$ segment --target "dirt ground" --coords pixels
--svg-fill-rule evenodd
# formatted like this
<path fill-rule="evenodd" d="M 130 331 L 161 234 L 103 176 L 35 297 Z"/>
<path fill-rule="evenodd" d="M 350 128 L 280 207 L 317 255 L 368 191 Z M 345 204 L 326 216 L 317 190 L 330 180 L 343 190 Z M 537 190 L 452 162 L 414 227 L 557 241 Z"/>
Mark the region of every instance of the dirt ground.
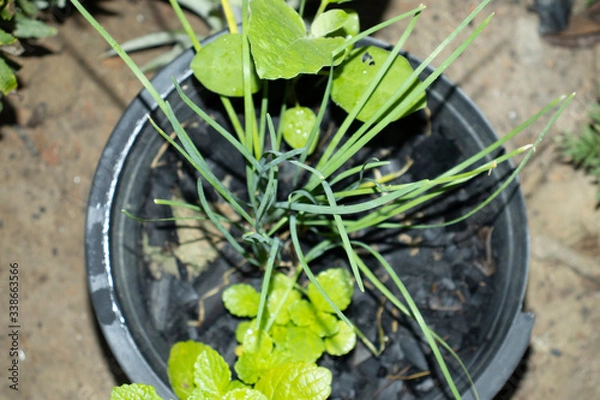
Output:
<path fill-rule="evenodd" d="M 87 291 L 83 242 L 86 202 L 96 165 L 108 136 L 125 107 L 141 87 L 118 59 L 103 59 L 99 56 L 106 46 L 101 39 L 80 17 L 73 15 L 60 25 L 58 35 L 42 42 L 47 50 L 42 56 L 21 58 L 20 89 L 9 97 L 16 113 L 1 114 L 5 124 L 0 132 L 0 291 L 2 295 L 0 314 L 0 399 L 107 399 L 112 385 L 127 381 L 114 361 L 97 328 Z M 600 218 L 594 199 L 596 189 L 590 178 L 562 163 L 552 137 L 543 144 L 521 177 L 528 210 L 532 244 L 531 271 L 525 308 L 537 315 L 530 348 L 517 372 L 498 399 L 600 399 L 597 380 L 600 375 Z M 477 103 L 499 134 L 506 133 L 559 95 L 578 92 L 573 102 L 551 132 L 555 138 L 562 131 L 579 131 L 587 122 L 588 105 L 597 98 L 599 48 L 574 49 L 551 47 L 537 35 L 537 15 L 527 11 L 530 0 L 496 0 L 488 10 L 496 13 L 486 30 L 446 74 Z M 372 1 L 373 9 L 388 17 L 423 3 L 428 6 L 406 48 L 421 58 L 427 55 L 478 2 L 470 0 L 426 1 L 400 0 Z M 119 41 L 178 25 L 167 5 L 153 0 L 100 2 L 103 12 L 95 15 Z M 9 351 L 11 344 L 8 316 L 9 265 L 19 264 L 19 392 L 9 389 Z M 538 132 L 533 128 L 510 144 L 512 148 L 532 142 Z M 379 33 L 381 39 L 396 40 L 400 26 Z M 141 63 L 159 53 L 155 51 L 135 57 Z"/>

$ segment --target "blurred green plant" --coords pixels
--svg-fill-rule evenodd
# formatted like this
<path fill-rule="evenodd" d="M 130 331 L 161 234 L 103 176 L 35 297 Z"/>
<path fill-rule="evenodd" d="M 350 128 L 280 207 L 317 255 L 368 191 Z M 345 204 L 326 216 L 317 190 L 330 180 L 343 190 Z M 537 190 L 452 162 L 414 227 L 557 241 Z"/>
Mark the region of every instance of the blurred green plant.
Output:
<path fill-rule="evenodd" d="M 583 130 L 582 134 L 566 133 L 561 136 L 559 146 L 563 155 L 576 167 L 584 170 L 590 175 L 594 177 L 596 184 L 600 184 L 600 103 L 595 103 L 589 112 L 590 122 Z M 600 189 L 597 190 L 596 197 L 597 206 L 600 206 Z"/>
<path fill-rule="evenodd" d="M 21 42 L 24 40 L 41 38 L 51 36 L 56 33 L 56 29 L 39 20 L 41 12 L 52 7 L 64 8 L 67 0 L 44 0 L 40 1 L 22 0 L 0 0 L 0 112 L 2 108 L 2 101 L 5 95 L 17 88 L 18 84 L 15 73 L 19 66 L 11 57 L 16 57 L 26 52 Z"/>

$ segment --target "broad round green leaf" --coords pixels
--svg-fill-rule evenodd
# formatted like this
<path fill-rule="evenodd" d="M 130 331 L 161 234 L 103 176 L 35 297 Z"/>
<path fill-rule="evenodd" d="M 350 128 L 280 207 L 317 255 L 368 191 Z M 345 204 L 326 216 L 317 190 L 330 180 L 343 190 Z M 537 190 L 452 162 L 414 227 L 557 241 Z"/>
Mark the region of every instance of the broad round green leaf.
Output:
<path fill-rule="evenodd" d="M 321 14 L 314 20 L 311 26 L 310 30 L 312 37 L 322 37 L 326 35 L 342 28 L 346 23 L 348 19 L 348 16 L 344 10 L 338 9 L 332 9 Z"/>
<path fill-rule="evenodd" d="M 317 120 L 315 113 L 310 108 L 297 106 L 292 108 L 288 108 L 285 112 L 282 119 L 282 128 L 283 138 L 289 146 L 295 149 L 301 148 L 306 146 L 311 132 Z M 318 141 L 318 133 L 317 136 L 311 145 L 308 153 L 312 154 L 316 148 Z"/>
<path fill-rule="evenodd" d="M 324 400 L 330 395 L 331 389 L 332 373 L 327 369 L 322 367 L 318 367 L 314 364 L 296 362 L 283 364 L 272 369 L 256 384 L 255 389 L 260 391 L 266 395 L 270 400 Z"/>
<path fill-rule="evenodd" d="M 353 329 L 344 322 L 339 320 L 337 321 L 338 328 L 338 333 L 332 336 L 325 339 L 325 345 L 327 353 L 335 356 L 339 356 L 344 355 L 350 352 L 355 347 L 356 343 L 356 335 Z"/>
<path fill-rule="evenodd" d="M 344 43 L 345 39 L 340 37 L 330 38 L 308 38 L 303 20 L 299 14 L 282 0 L 252 0 L 249 5 L 251 10 L 248 27 L 248 36 L 258 76 L 264 79 L 289 79 L 301 74 L 315 74 L 324 67 L 332 64 L 333 51 Z M 336 62 L 342 60 L 337 57 Z"/>
<path fill-rule="evenodd" d="M 265 332 L 248 331 L 244 339 L 242 352 L 235 364 L 234 368 L 240 380 L 247 384 L 253 384 L 257 382 L 259 378 L 271 368 L 271 356 L 273 348 L 273 342 L 270 336 Z"/>
<path fill-rule="evenodd" d="M 337 67 L 332 86 L 331 96 L 334 102 L 349 113 L 359 101 L 361 97 L 389 55 L 389 51 L 373 46 L 369 46 L 353 50 L 341 65 Z M 371 118 L 409 77 L 414 72 L 407 59 L 398 55 L 387 72 L 382 78 L 374 92 L 366 102 L 359 113 L 357 119 L 364 122 Z M 426 106 L 425 94 L 421 93 L 416 99 L 401 110 L 393 110 L 395 120 L 399 118 Z M 416 80 L 394 106 L 399 105 L 402 100 L 420 81 Z"/>
<path fill-rule="evenodd" d="M 155 388 L 149 385 L 141 384 L 126 384 L 112 389 L 111 394 L 110 400 L 163 400 L 156 392 Z"/>
<path fill-rule="evenodd" d="M 316 278 L 318 282 L 334 303 L 341 311 L 345 310 L 351 302 L 354 288 L 352 278 L 350 274 L 346 269 L 340 268 L 331 268 L 320 273 Z M 311 282 L 308 286 L 307 291 L 307 295 L 314 306 L 318 310 L 334 314 L 334 310 L 317 289 Z"/>
<path fill-rule="evenodd" d="M 223 35 L 201 48 L 193 59 L 190 66 L 196 78 L 208 89 L 218 94 L 230 97 L 242 97 L 244 93 L 244 87 L 242 53 L 242 42 L 243 38 L 241 34 L 233 33 Z M 251 92 L 256 93 L 260 88 L 260 81 L 256 74 L 253 64 L 250 62 L 251 74 Z"/>
<path fill-rule="evenodd" d="M 258 312 L 258 308 L 260 300 L 260 294 L 250 285 L 241 283 L 243 284 L 236 284 L 229 287 L 223 292 L 222 297 L 225 308 L 232 314 L 239 317 L 255 317 Z"/>

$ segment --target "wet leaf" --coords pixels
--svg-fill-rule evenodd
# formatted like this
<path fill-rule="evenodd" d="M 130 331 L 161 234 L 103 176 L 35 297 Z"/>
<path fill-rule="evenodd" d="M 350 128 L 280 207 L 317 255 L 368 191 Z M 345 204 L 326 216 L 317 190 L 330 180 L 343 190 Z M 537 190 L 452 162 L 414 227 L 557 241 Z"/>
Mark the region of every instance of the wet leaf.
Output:
<path fill-rule="evenodd" d="M 272 369 L 256 384 L 255 389 L 260 391 L 266 395 L 270 400 L 318 400 L 325 399 L 331 394 L 331 389 L 332 373 L 327 369 L 322 367 L 318 367 L 314 364 L 297 362 L 295 363 L 286 363 Z"/>
<path fill-rule="evenodd" d="M 332 62 L 333 50 L 340 46 L 344 43 L 344 39 L 339 37 L 333 38 L 308 38 L 303 20 L 299 14 L 292 8 L 280 0 L 251 0 L 250 5 L 251 13 L 249 18 L 248 33 L 249 38 L 258 76 L 264 79 L 292 78 L 302 73 L 315 74 L 325 66 L 329 66 Z"/>
<path fill-rule="evenodd" d="M 223 35 L 201 48 L 193 59 L 190 66 L 196 78 L 208 89 L 214 92 L 225 96 L 234 97 L 242 97 L 244 92 L 244 87 L 242 53 L 242 42 L 243 38 L 241 34 L 233 33 Z M 260 82 L 255 72 L 253 64 L 251 62 L 251 92 L 256 93 L 260 88 Z"/>
<path fill-rule="evenodd" d="M 353 283 L 351 275 L 346 269 L 340 268 L 331 268 L 320 273 L 316 278 L 319 283 L 340 310 L 345 310 L 351 302 L 353 293 Z M 309 283 L 307 290 L 307 294 L 312 303 L 318 310 L 330 313 L 334 313 L 333 309 L 312 283 Z"/>
<path fill-rule="evenodd" d="M 389 51 L 373 46 L 353 50 L 343 63 L 336 70 L 336 75 L 333 81 L 331 96 L 334 101 L 348 113 L 352 110 L 389 55 Z M 381 81 L 356 118 L 364 122 L 374 115 L 412 73 L 413 69 L 406 58 L 398 55 Z M 424 93 L 405 108 L 397 112 L 396 119 L 427 106 Z M 416 80 L 410 88 L 414 88 L 419 82 Z M 401 97 L 395 105 L 399 104 L 403 97 Z M 404 95 L 408 95 L 409 89 Z"/>
<path fill-rule="evenodd" d="M 331 355 L 338 356 L 344 355 L 350 352 L 355 347 L 356 343 L 356 335 L 353 329 L 344 322 L 342 321 L 337 321 L 338 329 L 338 333 L 331 337 L 326 338 L 325 341 L 326 352 Z"/>
<path fill-rule="evenodd" d="M 295 149 L 301 148 L 306 146 L 311 132 L 317 120 L 316 114 L 309 108 L 297 106 L 296 107 L 288 108 L 283 115 L 282 124 L 282 128 L 283 138 L 289 146 Z M 310 154 L 312 154 L 316 148 L 318 141 L 318 132 L 308 152 Z"/>
<path fill-rule="evenodd" d="M 255 317 L 258 312 L 258 308 L 260 300 L 260 294 L 250 285 L 241 283 L 243 284 L 236 284 L 229 287 L 223 292 L 222 298 L 226 309 L 232 314 L 239 317 Z"/>

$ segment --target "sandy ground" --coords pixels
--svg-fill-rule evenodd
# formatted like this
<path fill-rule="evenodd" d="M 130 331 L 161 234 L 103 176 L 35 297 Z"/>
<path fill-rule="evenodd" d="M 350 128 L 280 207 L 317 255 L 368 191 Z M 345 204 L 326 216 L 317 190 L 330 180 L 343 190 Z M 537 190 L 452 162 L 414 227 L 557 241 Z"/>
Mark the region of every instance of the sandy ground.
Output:
<path fill-rule="evenodd" d="M 15 119 L 0 129 L 0 291 L 2 295 L 0 314 L 0 399 L 107 399 L 112 385 L 125 381 L 99 333 L 89 301 L 86 283 L 83 241 L 86 201 L 96 164 L 113 126 L 140 86 L 118 59 L 101 60 L 99 55 L 107 46 L 82 19 L 75 15 L 60 26 L 58 35 L 43 42 L 49 54 L 22 59 L 21 89 L 9 97 L 16 110 Z M 545 142 L 521 177 L 528 209 L 532 241 L 531 272 L 525 307 L 537 317 L 529 352 L 499 399 L 600 399 L 597 379 L 600 374 L 600 212 L 594 208 L 595 187 L 590 178 L 562 163 L 551 138 Z M 588 105 L 597 98 L 598 49 L 560 49 L 543 42 L 537 34 L 537 15 L 527 12 L 528 0 L 497 0 L 489 9 L 496 17 L 472 46 L 446 73 L 478 104 L 499 134 L 506 133 L 557 96 L 577 91 L 576 98 L 552 131 L 554 136 L 564 131 L 576 131 L 586 124 Z M 107 12 L 96 14 L 119 41 L 178 25 L 166 5 L 152 0 L 100 2 Z M 429 1 L 407 49 L 423 58 L 478 2 L 469 0 Z M 22 351 L 19 366 L 19 392 L 10 389 L 7 380 L 11 342 L 8 315 L 9 264 L 19 264 L 19 346 Z M 421 1 L 403 0 L 373 1 L 373 9 L 389 16 L 418 5 Z M 535 128 L 516 139 L 510 147 L 525 145 L 536 138 Z M 401 30 L 400 26 L 380 33 L 382 39 L 393 40 Z M 142 63 L 158 53 L 150 52 L 135 58 Z"/>

